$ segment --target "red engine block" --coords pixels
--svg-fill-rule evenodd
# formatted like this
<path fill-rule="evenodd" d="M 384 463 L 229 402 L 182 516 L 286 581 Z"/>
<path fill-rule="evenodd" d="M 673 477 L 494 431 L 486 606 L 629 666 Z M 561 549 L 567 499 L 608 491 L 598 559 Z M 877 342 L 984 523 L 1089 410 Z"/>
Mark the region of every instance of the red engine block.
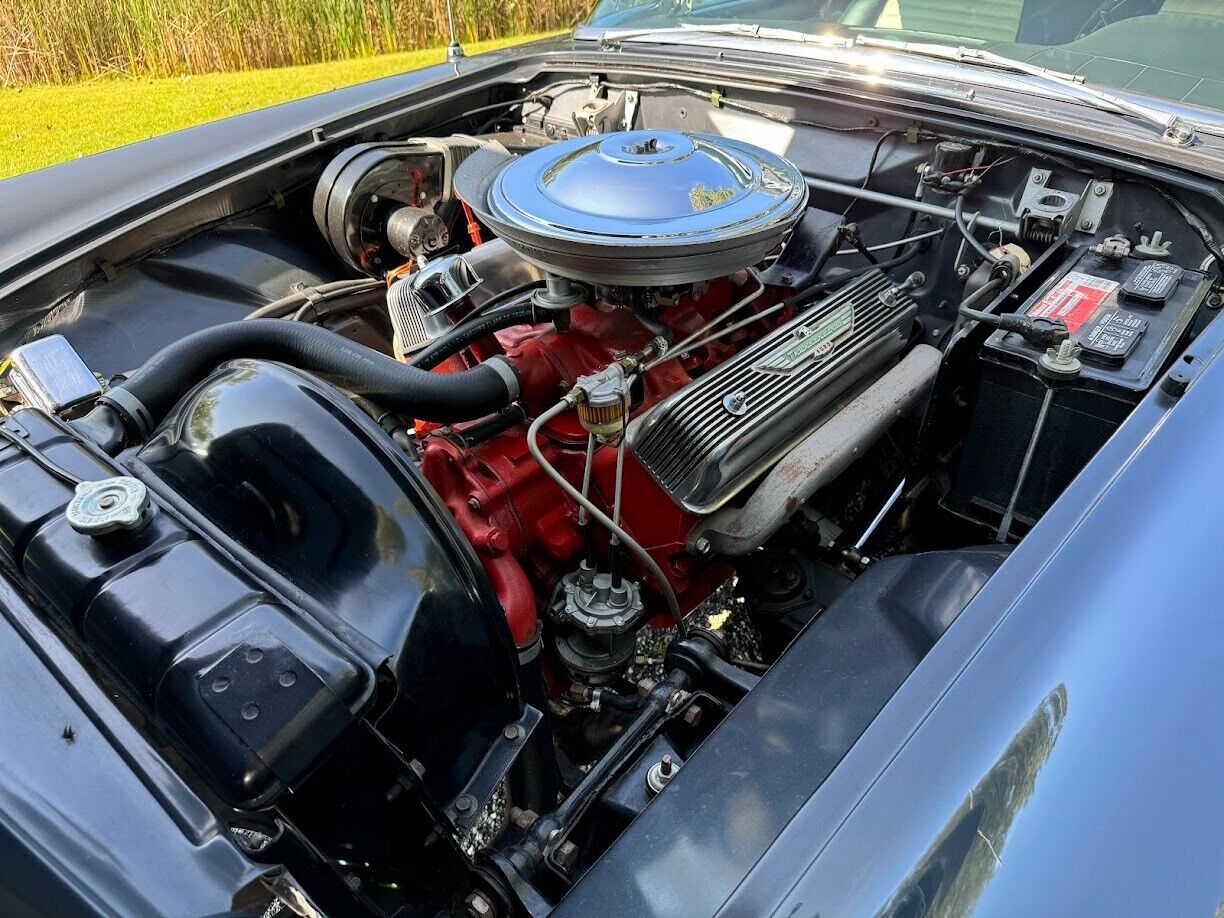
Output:
<path fill-rule="evenodd" d="M 422 470 L 475 548 L 505 609 L 515 643 L 525 646 L 538 635 L 538 611 L 561 574 L 575 567 L 583 550 L 577 507 L 528 454 L 525 423 L 468 449 L 442 429 L 425 439 Z M 503 331 L 474 350 L 478 360 L 500 352 L 512 360 L 523 380 L 523 404 L 531 417 L 552 405 L 582 376 L 602 370 L 620 354 L 638 351 L 655 336 L 629 308 L 580 306 L 572 310 L 569 330 L 559 332 L 551 325 L 525 326 Z M 668 577 L 685 613 L 705 599 L 731 572 L 724 566 L 704 564 L 685 551 L 686 541 L 697 520 L 667 496 L 628 451 L 625 457 L 621 525 L 650 553 Z M 765 319 L 682 358 L 665 362 L 643 376 L 641 400 L 632 407 L 636 415 L 691 382 L 693 373 L 726 359 L 765 329 Z M 749 285 L 728 280 L 715 282 L 699 301 L 681 300 L 658 316 L 678 341 L 750 290 Z M 587 436 L 573 412 L 561 415 L 542 431 L 541 447 L 551 463 L 574 485 L 581 484 Z M 609 513 L 615 486 L 616 448 L 603 445 L 596 450 L 592 473 L 591 498 Z M 649 602 L 661 605 L 651 580 L 626 556 L 626 571 L 643 582 Z M 606 534 L 596 525 L 595 532 L 601 551 L 606 550 Z M 771 328 L 785 318 L 777 315 L 768 323 Z M 768 305 L 769 297 L 762 297 L 754 306 Z"/>

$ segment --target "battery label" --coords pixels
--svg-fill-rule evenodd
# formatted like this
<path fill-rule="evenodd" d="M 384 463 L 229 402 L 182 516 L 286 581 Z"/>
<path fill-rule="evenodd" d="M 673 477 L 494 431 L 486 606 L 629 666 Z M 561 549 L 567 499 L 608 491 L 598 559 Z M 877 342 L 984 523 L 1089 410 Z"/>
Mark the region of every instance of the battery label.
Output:
<path fill-rule="evenodd" d="M 1087 327 L 1079 337 L 1081 346 L 1086 353 L 1110 362 L 1122 363 L 1131 353 L 1148 326 L 1148 321 L 1135 314 L 1119 309 L 1107 309 Z"/>
<path fill-rule="evenodd" d="M 1152 261 L 1147 261 L 1131 274 L 1121 287 L 1123 294 L 1150 304 L 1163 304 L 1170 298 L 1176 289 L 1184 272 L 1182 268 L 1174 264 Z"/>
<path fill-rule="evenodd" d="M 1071 334 L 1076 333 L 1119 286 L 1117 282 L 1079 272 L 1071 272 L 1065 276 L 1027 311 L 1030 316 L 1063 321 Z"/>

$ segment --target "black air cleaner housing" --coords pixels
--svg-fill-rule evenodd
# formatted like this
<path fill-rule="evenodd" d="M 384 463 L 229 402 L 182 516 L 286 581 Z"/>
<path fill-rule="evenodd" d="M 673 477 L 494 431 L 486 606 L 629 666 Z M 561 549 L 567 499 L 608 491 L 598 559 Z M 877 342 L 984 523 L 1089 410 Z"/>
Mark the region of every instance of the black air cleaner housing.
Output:
<path fill-rule="evenodd" d="M 757 264 L 779 249 L 801 215 L 807 200 L 807 186 L 795 165 L 746 142 L 706 134 L 659 131 L 630 131 L 583 137 L 547 146 L 517 158 L 490 150 L 477 151 L 456 171 L 455 190 L 494 231 L 525 258 L 553 274 L 602 286 L 662 286 L 711 279 Z"/>

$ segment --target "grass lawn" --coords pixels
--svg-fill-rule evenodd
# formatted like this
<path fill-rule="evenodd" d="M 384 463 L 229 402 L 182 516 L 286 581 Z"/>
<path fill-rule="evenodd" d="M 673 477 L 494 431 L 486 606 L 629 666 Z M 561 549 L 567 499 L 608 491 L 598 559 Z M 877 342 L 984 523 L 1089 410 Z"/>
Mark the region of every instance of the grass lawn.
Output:
<path fill-rule="evenodd" d="M 175 130 L 289 100 L 442 62 L 445 49 L 434 49 L 282 69 L 210 74 L 164 79 L 104 79 L 80 84 L 0 89 L 0 179 Z M 526 36 L 467 45 L 464 49 L 470 54 L 518 43 L 540 36 Z"/>

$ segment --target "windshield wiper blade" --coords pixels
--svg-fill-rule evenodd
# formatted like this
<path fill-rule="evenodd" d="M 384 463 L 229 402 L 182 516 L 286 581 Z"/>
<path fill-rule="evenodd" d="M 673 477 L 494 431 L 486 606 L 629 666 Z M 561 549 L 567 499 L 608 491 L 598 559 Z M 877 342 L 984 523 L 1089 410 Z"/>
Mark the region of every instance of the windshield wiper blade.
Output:
<path fill-rule="evenodd" d="M 763 26 L 750 23 L 724 23 L 700 24 L 681 23 L 675 26 L 661 27 L 650 29 L 605 29 L 598 36 L 601 46 L 610 47 L 622 41 L 679 35 L 722 34 L 828 47 L 853 47 L 855 41 L 843 37 L 809 33 L 796 30 Z"/>
<path fill-rule="evenodd" d="M 877 48 L 962 63 L 977 64 L 1011 72 L 1047 78 L 1080 86 L 1085 82 L 1082 75 L 1063 72 L 1006 57 L 992 52 L 960 46 L 949 46 L 931 43 L 912 42 L 859 35 L 853 40 L 856 46 Z"/>
<path fill-rule="evenodd" d="M 990 68 L 1038 78 L 1065 91 L 1065 94 L 1090 103 L 1099 109 L 1133 116 L 1146 121 L 1160 129 L 1165 140 L 1179 145 L 1188 145 L 1196 139 L 1195 124 L 1179 116 L 1085 85 L 1083 76 L 1057 71 L 980 49 L 887 39 L 858 35 L 854 41 L 854 45 Z"/>

